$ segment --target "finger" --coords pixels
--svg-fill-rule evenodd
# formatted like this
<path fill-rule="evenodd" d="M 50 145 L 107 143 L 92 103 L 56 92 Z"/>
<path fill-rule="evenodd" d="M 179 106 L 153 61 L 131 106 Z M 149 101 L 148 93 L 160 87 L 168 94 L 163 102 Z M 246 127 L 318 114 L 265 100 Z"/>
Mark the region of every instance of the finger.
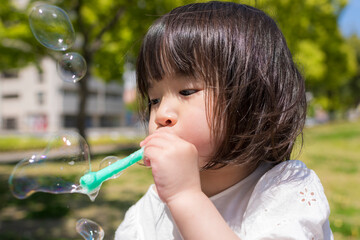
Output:
<path fill-rule="evenodd" d="M 148 136 L 142 141 L 140 142 L 140 146 L 143 147 L 150 141 L 152 141 L 152 139 L 163 138 L 168 140 L 169 141 L 174 141 L 176 139 L 176 135 L 173 134 L 173 133 L 162 131 L 157 131 L 159 132 L 154 132 L 154 133 Z"/>
<path fill-rule="evenodd" d="M 150 167 L 151 167 L 151 163 L 150 159 L 146 156 L 144 156 L 143 161 L 145 166 Z"/>

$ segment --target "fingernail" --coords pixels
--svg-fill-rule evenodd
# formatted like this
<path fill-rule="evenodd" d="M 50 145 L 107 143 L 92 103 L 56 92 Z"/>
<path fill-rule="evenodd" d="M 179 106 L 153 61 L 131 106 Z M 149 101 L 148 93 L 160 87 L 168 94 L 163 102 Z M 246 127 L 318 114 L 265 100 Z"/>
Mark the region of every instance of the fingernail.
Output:
<path fill-rule="evenodd" d="M 143 159 L 145 166 L 151 167 L 149 166 L 151 166 L 151 162 L 150 162 L 149 158 L 145 157 Z"/>

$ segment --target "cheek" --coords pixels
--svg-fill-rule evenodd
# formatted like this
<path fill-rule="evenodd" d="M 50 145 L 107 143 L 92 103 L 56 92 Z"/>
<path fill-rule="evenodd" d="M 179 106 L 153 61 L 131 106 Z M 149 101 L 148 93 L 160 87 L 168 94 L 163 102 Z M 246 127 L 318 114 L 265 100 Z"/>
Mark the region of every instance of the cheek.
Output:
<path fill-rule="evenodd" d="M 148 126 L 148 134 L 150 135 L 155 131 L 157 127 L 155 123 L 154 119 L 152 115 L 150 115 Z"/>
<path fill-rule="evenodd" d="M 205 112 L 199 111 L 200 112 L 193 113 L 185 118 L 183 122 L 182 126 L 184 130 L 181 137 L 195 145 L 199 153 L 200 157 L 206 157 L 210 156 L 212 152 L 212 148 L 210 132 L 210 128 L 207 121 Z"/>

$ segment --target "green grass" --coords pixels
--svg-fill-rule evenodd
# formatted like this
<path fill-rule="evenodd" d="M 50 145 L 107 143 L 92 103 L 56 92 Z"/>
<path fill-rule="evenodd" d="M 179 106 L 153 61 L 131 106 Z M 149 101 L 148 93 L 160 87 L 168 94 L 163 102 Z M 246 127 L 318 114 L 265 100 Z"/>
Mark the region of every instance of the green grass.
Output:
<path fill-rule="evenodd" d="M 18 137 L 12 136 L 10 137 L 0 137 L 0 152 L 16 151 L 21 150 L 38 149 L 42 149 L 46 147 L 47 143 L 47 141 L 41 138 L 33 137 Z"/>
<path fill-rule="evenodd" d="M 49 140 L 45 138 L 40 137 L 28 136 L 5 136 L 1 137 L 0 135 L 0 152 L 8 152 L 25 150 L 36 149 L 44 149 L 47 145 Z M 91 146 L 98 145 L 118 144 L 125 145 L 131 145 L 140 142 L 141 138 L 131 138 L 123 136 L 114 137 L 104 136 L 100 136 L 102 137 L 90 138 L 88 142 Z"/>
<path fill-rule="evenodd" d="M 341 122 L 323 125 L 305 129 L 303 153 L 299 158 L 305 162 L 307 166 L 315 171 L 321 180 L 331 208 L 330 222 L 334 235 L 335 239 L 341 240 L 350 239 L 360 239 L 360 166 L 360 121 L 355 122 Z"/>
<path fill-rule="evenodd" d="M 121 222 L 128 208 L 132 205 L 145 193 L 152 181 L 151 171 L 146 167 L 136 164 L 123 172 L 119 178 L 104 182 L 95 201 L 91 202 L 87 196 L 82 194 L 62 194 L 34 193 L 27 198 L 22 200 L 17 199 L 13 197 L 9 189 L 7 181 L 15 165 L 5 164 L 0 165 L 0 239 L 14 239 L 40 240 L 81 239 L 80 235 L 75 231 L 76 221 L 82 218 L 87 218 L 96 222 L 103 227 L 105 234 L 104 240 L 113 239 L 116 229 Z M 92 167 L 97 168 L 103 156 L 92 160 Z M 132 150 L 127 150 L 122 152 L 118 152 L 117 156 L 121 157 L 129 154 Z M 54 169 L 43 170 L 39 175 L 46 173 L 43 171 L 53 172 Z M 70 170 L 68 174 L 74 174 Z"/>
<path fill-rule="evenodd" d="M 89 144 L 92 145 L 97 145 L 116 144 L 122 144 L 124 145 L 129 144 L 129 145 L 140 142 L 142 139 L 143 141 L 143 137 L 139 138 L 131 138 L 123 136 L 119 136 L 115 138 L 114 138 L 107 136 L 103 136 L 98 138 L 93 138 L 89 139 Z"/>
<path fill-rule="evenodd" d="M 127 209 L 143 195 L 153 181 L 149 169 L 140 165 L 136 165 L 128 169 L 118 178 L 104 183 L 95 202 L 91 202 L 86 195 L 74 194 L 57 195 L 41 193 L 36 193 L 24 200 L 15 199 L 11 194 L 7 186 L 7 180 L 14 166 L 10 164 L 2 164 L 0 168 L 0 239 L 80 239 L 80 235 L 76 234 L 75 227 L 76 221 L 81 218 L 88 218 L 100 224 L 105 229 L 105 239 L 113 239 L 116 227 L 120 224 Z M 359 183 L 360 177 L 360 121 L 357 122 L 340 122 L 308 128 L 304 130 L 304 145 L 301 155 L 296 158 L 305 162 L 307 166 L 315 171 L 321 180 L 331 208 L 330 223 L 336 240 L 351 240 L 360 239 L 360 187 Z M 96 166 L 105 156 L 99 156 L 91 162 Z M 111 153 L 120 156 L 128 155 L 131 150 L 125 152 Z"/>

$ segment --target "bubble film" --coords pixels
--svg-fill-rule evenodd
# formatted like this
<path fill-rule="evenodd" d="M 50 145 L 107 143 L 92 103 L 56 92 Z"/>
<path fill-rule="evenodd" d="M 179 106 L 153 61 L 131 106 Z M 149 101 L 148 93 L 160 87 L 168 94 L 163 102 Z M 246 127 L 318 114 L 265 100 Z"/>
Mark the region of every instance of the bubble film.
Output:
<path fill-rule="evenodd" d="M 65 54 L 60 58 L 60 59 L 57 64 L 57 71 L 60 77 L 66 82 L 75 83 L 82 79 L 85 75 L 87 71 L 87 65 L 85 59 L 79 54 L 75 52 L 70 52 Z"/>
<path fill-rule="evenodd" d="M 56 194 L 71 193 L 82 193 L 88 195 L 93 202 L 99 192 L 94 190 L 91 194 L 83 190 L 79 183 L 80 177 L 91 170 L 89 148 L 85 140 L 77 132 L 63 132 L 52 137 L 44 151 L 38 154 L 34 154 L 20 161 L 15 167 L 9 179 L 9 186 L 12 193 L 16 198 L 23 199 L 28 197 L 36 192 L 44 192 Z"/>
<path fill-rule="evenodd" d="M 33 7 L 33 8 L 29 16 L 29 22 L 31 30 L 36 39 L 44 46 L 50 49 L 58 51 L 63 51 L 71 47 L 75 41 L 75 32 L 70 20 L 68 16 L 65 11 L 58 7 L 52 5 L 44 4 Z"/>
<path fill-rule="evenodd" d="M 78 219 L 76 226 L 76 231 L 86 240 L 102 240 L 104 237 L 104 231 L 100 225 L 93 221 L 88 219 L 83 218 L 79 220 Z"/>

